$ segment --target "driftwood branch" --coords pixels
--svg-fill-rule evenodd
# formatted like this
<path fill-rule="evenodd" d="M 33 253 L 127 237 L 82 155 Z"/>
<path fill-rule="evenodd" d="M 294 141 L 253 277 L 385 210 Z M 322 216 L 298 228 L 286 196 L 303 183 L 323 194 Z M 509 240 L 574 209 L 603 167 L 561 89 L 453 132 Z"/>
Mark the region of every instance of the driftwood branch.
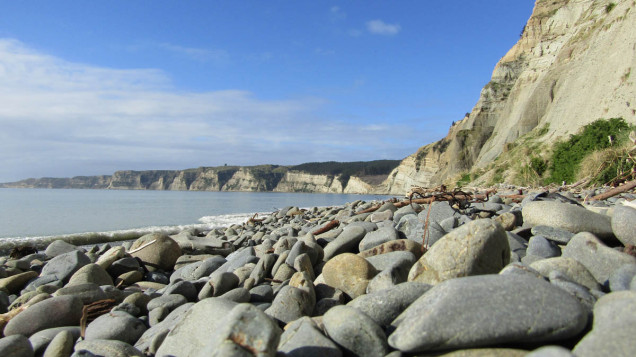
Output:
<path fill-rule="evenodd" d="M 590 200 L 592 201 L 599 200 L 603 200 L 628 191 L 632 189 L 636 188 L 636 180 L 633 180 L 613 189 L 607 191 L 601 194 L 593 196 Z"/>
<path fill-rule="evenodd" d="M 317 235 L 324 233 L 338 226 L 341 223 L 337 220 L 332 220 L 326 224 L 321 228 L 313 232 L 312 234 Z"/>
<path fill-rule="evenodd" d="M 130 254 L 137 252 L 152 244 L 156 242 L 156 239 L 155 239 L 139 247 L 128 252 Z"/>

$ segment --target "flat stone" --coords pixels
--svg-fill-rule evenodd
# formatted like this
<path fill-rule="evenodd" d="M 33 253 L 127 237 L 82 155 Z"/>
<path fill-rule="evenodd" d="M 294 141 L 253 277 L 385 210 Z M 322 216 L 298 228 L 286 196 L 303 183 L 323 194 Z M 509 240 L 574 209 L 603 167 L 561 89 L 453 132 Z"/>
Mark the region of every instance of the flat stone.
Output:
<path fill-rule="evenodd" d="M 86 328 L 85 335 L 85 340 L 97 340 L 101 339 L 108 340 L 118 340 L 129 344 L 134 345 L 141 336 L 147 329 L 141 320 L 125 312 L 119 311 L 115 311 L 100 316 L 89 324 Z"/>
<path fill-rule="evenodd" d="M 452 279 L 436 285 L 407 308 L 391 325 L 398 326 L 389 337 L 389 345 L 403 352 L 421 352 L 435 350 L 470 348 L 499 344 L 521 342 L 545 342 L 566 339 L 576 335 L 585 328 L 587 321 L 587 313 L 575 298 L 563 290 L 541 279 L 519 275 L 484 275 Z"/>
<path fill-rule="evenodd" d="M 504 230 L 509 231 L 513 230 L 517 225 L 517 220 L 516 215 L 510 212 L 506 212 L 493 219 L 496 221 L 501 225 Z"/>
<path fill-rule="evenodd" d="M 187 303 L 187 299 L 183 295 L 177 294 L 163 294 L 163 295 L 155 298 L 146 303 L 146 307 L 148 311 L 150 311 L 159 307 L 163 307 L 171 311 L 180 306 Z"/>
<path fill-rule="evenodd" d="M 282 288 L 275 297 L 270 307 L 264 312 L 274 318 L 285 323 L 288 323 L 301 317 L 311 315 L 316 303 L 316 296 L 312 282 L 307 273 L 295 273 L 289 285 Z"/>
<path fill-rule="evenodd" d="M 168 271 L 173 269 L 177 259 L 182 253 L 180 248 L 176 241 L 164 234 L 160 233 L 151 233 L 143 236 L 137 239 L 133 244 L 130 249 L 132 257 L 139 258 L 144 264 L 149 271 L 161 270 Z"/>
<path fill-rule="evenodd" d="M 4 278 L 0 279 L 0 288 L 4 288 L 11 294 L 15 294 L 19 292 L 25 285 L 28 281 L 34 278 L 38 277 L 39 273 L 32 271 L 28 271 L 21 273 L 17 274 Z"/>
<path fill-rule="evenodd" d="M 59 239 L 50 243 L 45 250 L 45 254 L 50 258 L 56 257 L 56 256 L 80 249 L 76 246 L 66 242 L 63 240 Z"/>
<path fill-rule="evenodd" d="M 113 340 L 86 340 L 80 341 L 75 345 L 75 353 L 82 351 L 87 351 L 96 356 L 121 357 L 145 357 L 139 350 L 124 342 Z"/>
<path fill-rule="evenodd" d="M 372 264 L 377 271 L 381 271 L 398 267 L 405 269 L 407 273 L 410 268 L 418 259 L 411 252 L 405 251 L 395 251 L 384 254 L 369 257 L 365 258 L 368 262 Z"/>
<path fill-rule="evenodd" d="M 81 300 L 74 296 L 58 296 L 40 302 L 31 306 L 27 309 L 23 311 L 10 320 L 4 329 L 4 336 L 20 334 L 28 337 L 37 332 L 46 329 L 56 327 L 79 325 L 82 314 L 83 305 Z"/>
<path fill-rule="evenodd" d="M 251 296 L 248 290 L 242 287 L 238 287 L 227 292 L 220 296 L 220 298 L 222 298 L 239 303 L 245 303 L 250 301 Z"/>
<path fill-rule="evenodd" d="M 347 226 L 339 236 L 325 247 L 323 260 L 326 261 L 339 254 L 357 252 L 357 246 L 367 233 L 367 232 L 364 228 L 357 226 Z"/>
<path fill-rule="evenodd" d="M 91 283 L 86 283 L 84 284 L 67 286 L 59 289 L 52 295 L 57 296 L 73 296 L 81 299 L 83 304 L 89 304 L 96 301 L 105 299 L 109 298 L 105 291 L 101 289 L 98 285 Z"/>
<path fill-rule="evenodd" d="M 198 292 L 197 289 L 193 283 L 189 281 L 181 281 L 167 286 L 163 291 L 164 294 L 178 294 L 183 296 L 189 301 L 193 302 L 197 300 L 197 296 Z"/>
<path fill-rule="evenodd" d="M 184 318 L 185 314 L 195 303 L 187 303 L 176 308 L 163 319 L 163 320 L 147 329 L 141 337 L 137 341 L 135 345 L 136 348 L 143 352 L 147 352 L 156 353 L 159 344 L 161 344 L 158 340 L 162 342 L 166 335 L 171 330 Z"/>
<path fill-rule="evenodd" d="M 271 285 L 258 285 L 249 290 L 250 294 L 250 302 L 262 302 L 271 303 L 274 297 L 273 290 Z"/>
<path fill-rule="evenodd" d="M 378 212 L 374 212 L 369 216 L 368 220 L 373 223 L 375 223 L 390 220 L 393 218 L 393 211 L 389 210 L 385 210 L 385 211 Z"/>
<path fill-rule="evenodd" d="M 90 258 L 80 251 L 74 249 L 74 251 L 62 254 L 55 257 L 48 261 L 41 271 L 40 276 L 51 275 L 57 277 L 55 278 L 66 282 L 71 276 L 83 266 L 91 263 Z"/>
<path fill-rule="evenodd" d="M 352 298 L 357 297 L 365 293 L 369 281 L 377 272 L 367 260 L 357 255 L 349 253 L 343 253 L 333 258 L 326 263 L 321 272 L 326 284 L 342 291 Z"/>
<path fill-rule="evenodd" d="M 227 356 L 229 351 L 237 351 L 232 356 L 275 356 L 280 337 L 282 332 L 275 322 L 259 309 L 251 304 L 239 304 L 230 311 L 220 322 L 218 328 L 213 331 L 208 337 L 208 341 L 202 350 L 198 352 L 197 356 L 203 357 L 212 356 Z"/>
<path fill-rule="evenodd" d="M 125 248 L 122 246 L 117 246 L 109 249 L 103 254 L 102 254 L 95 263 L 105 269 L 108 269 L 112 263 L 124 257 L 125 253 Z"/>
<path fill-rule="evenodd" d="M 526 254 L 528 245 L 528 241 L 523 238 L 517 234 L 510 232 L 506 232 L 507 237 L 511 252 L 512 253 L 516 254 L 519 258 L 523 258 Z"/>
<path fill-rule="evenodd" d="M 27 337 L 20 335 L 7 336 L 9 337 L 0 338 L 0 356 L 23 357 L 33 357 L 34 353 L 32 347 Z"/>
<path fill-rule="evenodd" d="M 526 254 L 533 255 L 545 258 L 557 257 L 561 255 L 561 249 L 553 242 L 541 236 L 536 235 L 530 238 L 527 249 Z"/>
<path fill-rule="evenodd" d="M 464 276 L 488 274 L 496 274 L 510 262 L 510 249 L 506 233 L 500 225 L 489 219 L 480 219 L 459 227 L 445 236 L 414 264 L 409 273 L 408 280 L 434 284 L 450 279 Z"/>
<path fill-rule="evenodd" d="M 636 276 L 636 264 L 625 264 L 612 272 L 609 278 L 609 287 L 611 291 L 630 290 L 630 286 L 631 282 Z"/>
<path fill-rule="evenodd" d="M 180 321 L 174 326 L 166 336 L 163 342 L 155 354 L 158 356 L 173 355 L 178 356 L 196 356 L 209 342 L 212 335 L 223 326 L 222 321 L 237 304 L 237 303 L 221 298 L 208 298 L 200 301 L 187 310 Z"/>
<path fill-rule="evenodd" d="M 508 348 L 479 348 L 475 349 L 469 348 L 455 351 L 443 354 L 442 357 L 526 357 L 527 351 L 523 350 Z"/>
<path fill-rule="evenodd" d="M 72 275 L 67 285 L 76 285 L 88 283 L 93 283 L 99 285 L 113 285 L 113 280 L 104 268 L 99 265 L 95 264 L 87 264 L 81 268 L 76 272 Z"/>
<path fill-rule="evenodd" d="M 534 262 L 529 267 L 537 271 L 545 277 L 548 277 L 551 272 L 557 271 L 569 277 L 573 281 L 592 290 L 600 290 L 600 285 L 586 267 L 573 258 L 565 257 L 555 257 L 553 258 L 545 259 Z"/>
<path fill-rule="evenodd" d="M 303 317 L 291 323 L 285 327 L 285 331 L 281 335 L 277 350 L 278 352 L 283 354 L 288 357 L 341 357 L 342 353 L 336 344 L 328 338 L 324 336 L 322 332 L 318 329 L 315 323 L 308 317 Z"/>
<path fill-rule="evenodd" d="M 59 327 L 47 329 L 38 332 L 34 334 L 29 337 L 29 341 L 33 348 L 35 355 L 42 355 L 49 345 L 55 338 L 56 336 L 62 332 L 67 332 L 71 335 L 73 343 L 80 337 L 81 331 L 80 326 L 65 326 L 63 327 Z"/>
<path fill-rule="evenodd" d="M 384 357 L 388 352 L 388 347 L 386 343 L 386 336 L 383 330 L 375 321 L 365 314 L 354 308 L 346 306 L 334 306 L 324 315 L 322 320 L 325 330 L 329 337 L 350 354 L 357 356 L 373 356 Z"/>
<path fill-rule="evenodd" d="M 584 265 L 594 277 L 599 284 L 606 286 L 609 284 L 609 278 L 612 272 L 617 269 L 626 264 L 636 264 L 636 258 L 608 247 L 591 233 L 584 232 L 575 235 L 566 246 L 563 250 L 562 256 L 572 258 Z"/>
<path fill-rule="evenodd" d="M 611 227 L 616 237 L 625 245 L 636 245 L 636 209 L 622 205 L 616 205 L 614 208 L 611 220 Z"/>
<path fill-rule="evenodd" d="M 524 205 L 522 210 L 524 223 L 531 226 L 540 225 L 545 225 L 562 229 L 573 233 L 586 232 L 592 233 L 600 238 L 610 238 L 614 236 L 611 225 L 610 217 L 590 211 L 580 206 L 554 201 L 533 201 Z"/>
<path fill-rule="evenodd" d="M 73 351 L 74 346 L 76 339 L 74 335 L 69 331 L 60 331 L 51 341 L 44 352 L 43 357 L 51 357 L 70 356 Z"/>
<path fill-rule="evenodd" d="M 566 230 L 544 225 L 539 225 L 531 227 L 531 233 L 536 236 L 538 235 L 559 244 L 567 244 L 574 235 L 574 233 Z"/>
<path fill-rule="evenodd" d="M 383 243 L 399 239 L 398 232 L 393 226 L 386 226 L 374 231 L 367 233 L 364 237 L 360 242 L 358 247 L 361 252 L 372 248 Z"/>
<path fill-rule="evenodd" d="M 360 252 L 358 255 L 365 258 L 397 251 L 405 251 L 410 252 L 418 258 L 422 255 L 422 245 L 418 243 L 408 239 L 399 239 L 383 243 L 370 249 Z"/>
<path fill-rule="evenodd" d="M 396 285 L 392 288 L 359 296 L 348 303 L 347 306 L 353 307 L 361 311 L 370 317 L 379 325 L 384 328 L 390 325 L 392 321 L 410 305 L 432 287 L 428 284 L 413 282 L 409 282 Z"/>
<path fill-rule="evenodd" d="M 140 265 L 138 260 L 132 257 L 124 257 L 113 262 L 107 269 L 107 272 L 112 276 L 117 277 L 123 274 L 133 271 L 143 271 Z"/>
<path fill-rule="evenodd" d="M 598 356 L 628 356 L 633 355 L 634 349 L 634 337 L 636 333 L 636 300 L 636 291 L 621 291 L 608 294 L 600 298 L 594 306 L 594 320 L 592 330 L 580 340 L 573 350 L 573 354 L 579 357 Z"/>

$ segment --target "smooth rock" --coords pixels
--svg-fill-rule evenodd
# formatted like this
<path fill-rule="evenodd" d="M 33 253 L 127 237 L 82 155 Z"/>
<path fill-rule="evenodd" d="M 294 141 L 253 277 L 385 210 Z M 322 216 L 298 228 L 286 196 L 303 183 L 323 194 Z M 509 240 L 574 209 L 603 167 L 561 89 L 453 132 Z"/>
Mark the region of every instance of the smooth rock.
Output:
<path fill-rule="evenodd" d="M 209 343 L 211 337 L 216 331 L 222 327 L 222 321 L 237 304 L 237 303 L 221 298 L 208 298 L 200 301 L 187 310 L 180 321 L 172 328 L 157 351 L 156 356 L 174 355 L 177 356 L 197 356 L 201 349 Z"/>
<path fill-rule="evenodd" d="M 519 275 L 485 275 L 452 279 L 436 285 L 407 308 L 391 325 L 398 326 L 389 337 L 389 345 L 403 352 L 421 352 L 433 350 L 468 348 L 499 344 L 521 342 L 545 342 L 565 339 L 574 336 L 583 330 L 586 325 L 588 317 L 585 310 L 576 299 L 566 292 L 541 279 Z"/>
<path fill-rule="evenodd" d="M 489 219 L 482 219 L 471 222 L 456 229 L 442 238 L 424 255 L 414 264 L 409 273 L 408 280 L 434 284 L 457 277 L 487 274 L 496 274 L 510 262 L 510 248 L 506 233 L 500 225 Z"/>
<path fill-rule="evenodd" d="M 79 341 L 75 346 L 75 352 L 87 351 L 96 356 L 121 357 L 145 357 L 139 350 L 124 342 L 113 340 L 85 340 L 83 341 Z"/>
<path fill-rule="evenodd" d="M 38 273 L 33 271 L 29 271 L 17 274 L 4 278 L 0 279 L 0 288 L 6 289 L 10 294 L 18 293 L 24 286 L 28 281 L 34 278 L 38 277 Z"/>
<path fill-rule="evenodd" d="M 333 258 L 326 263 L 321 272 L 326 284 L 342 291 L 352 298 L 355 298 L 365 293 L 369 280 L 373 278 L 377 272 L 375 268 L 365 259 L 357 255 L 349 253 L 343 253 Z"/>
<path fill-rule="evenodd" d="M 328 338 L 320 331 L 312 320 L 306 316 L 291 323 L 285 327 L 285 331 L 281 335 L 277 350 L 287 357 L 341 357 L 342 353 L 336 344 Z"/>
<path fill-rule="evenodd" d="M 238 352 L 230 355 L 243 356 L 252 356 L 273 357 L 275 356 L 280 337 L 282 332 L 275 322 L 259 309 L 251 304 L 239 304 L 230 311 L 220 322 L 218 327 L 208 336 L 206 345 L 195 355 L 200 357 L 217 356 L 227 356 L 227 351 L 234 351 Z M 185 354 L 178 354 L 181 356 Z"/>
<path fill-rule="evenodd" d="M 588 232 L 593 234 L 601 238 L 610 238 L 614 235 L 611 226 L 610 217 L 590 211 L 580 206 L 554 201 L 533 201 L 524 205 L 522 211 L 525 224 L 532 226 L 541 225 L 545 225 L 566 230 L 573 233 Z"/>
<path fill-rule="evenodd" d="M 163 307 L 171 311 L 180 306 L 187 303 L 187 299 L 183 295 L 177 294 L 163 294 L 163 295 L 155 298 L 147 302 L 146 307 L 148 311 L 154 310 L 159 307 Z"/>
<path fill-rule="evenodd" d="M 575 235 L 566 246 L 563 250 L 562 256 L 572 258 L 584 265 L 594 277 L 599 284 L 606 286 L 610 283 L 608 281 L 612 272 L 617 269 L 626 264 L 636 264 L 636 258 L 608 247 L 592 234 L 586 232 Z"/>
<path fill-rule="evenodd" d="M 53 258 L 60 255 L 74 251 L 79 249 L 78 247 L 63 240 L 59 239 L 50 243 L 45 250 L 44 254 L 50 258 Z"/>
<path fill-rule="evenodd" d="M 113 281 L 109 274 L 106 271 L 106 270 L 99 265 L 95 264 L 87 264 L 81 268 L 71 276 L 67 286 L 74 285 L 78 285 L 88 283 L 93 283 L 99 285 L 113 285 Z"/>
<path fill-rule="evenodd" d="M 29 336 L 39 331 L 50 328 L 57 327 L 79 325 L 80 319 L 82 315 L 83 304 L 81 300 L 74 296 L 58 296 L 40 302 L 31 306 L 11 319 L 4 329 L 4 335 L 7 336 L 18 334 Z"/>
<path fill-rule="evenodd" d="M 544 258 L 548 258 L 557 257 L 561 255 L 561 249 L 554 243 L 541 236 L 534 236 L 530 238 L 526 252 L 526 254 L 538 256 Z"/>
<path fill-rule="evenodd" d="M 418 243 L 408 239 L 399 239 L 383 243 L 370 249 L 360 252 L 358 255 L 365 258 L 378 255 L 399 251 L 403 251 L 410 252 L 418 258 L 422 255 L 422 245 Z"/>
<path fill-rule="evenodd" d="M 127 313 L 121 311 L 117 311 L 101 315 L 86 327 L 85 336 L 85 340 L 97 340 L 101 339 L 110 340 L 118 340 L 129 344 L 134 345 L 139 338 L 146 330 L 146 326 L 137 318 Z"/>
<path fill-rule="evenodd" d="M 327 261 L 341 253 L 348 253 L 357 252 L 357 246 L 367 233 L 367 232 L 364 228 L 357 226 L 347 226 L 339 236 L 325 247 L 323 260 Z"/>
<path fill-rule="evenodd" d="M 182 253 L 180 248 L 176 241 L 162 233 L 153 233 L 142 236 L 135 241 L 129 251 L 133 252 L 130 255 L 141 260 L 149 271 L 161 270 L 168 271 L 172 270 L 177 260 Z"/>
<path fill-rule="evenodd" d="M 364 237 L 360 242 L 358 247 L 360 252 L 370 249 L 380 244 L 399 239 L 398 232 L 393 226 L 387 226 L 371 232 L 367 233 Z"/>
<path fill-rule="evenodd" d="M 327 335 L 347 352 L 354 356 L 384 357 L 388 352 L 388 347 L 386 343 L 386 335 L 379 325 L 371 318 L 357 309 L 346 306 L 336 306 L 327 311 L 322 320 Z"/>
<path fill-rule="evenodd" d="M 71 332 L 67 331 L 60 331 L 51 341 L 44 352 L 43 357 L 63 357 L 70 356 L 73 351 L 74 346 L 76 338 Z"/>
<path fill-rule="evenodd" d="M 630 290 L 630 286 L 631 282 L 636 276 L 636 264 L 625 264 L 612 272 L 609 278 L 609 287 L 611 291 Z"/>
<path fill-rule="evenodd" d="M 155 353 L 163 341 L 169 331 L 170 331 L 185 317 L 186 313 L 195 303 L 188 303 L 178 307 L 166 316 L 163 320 L 147 329 L 141 337 L 140 337 L 135 345 L 136 348 L 143 352 L 148 352 Z"/>
<path fill-rule="evenodd" d="M 563 347 L 559 346 L 545 346 L 537 349 L 531 352 L 526 354 L 525 357 L 575 357 L 571 352 L 571 351 Z"/>
<path fill-rule="evenodd" d="M 411 282 L 399 284 L 389 289 L 384 290 L 359 296 L 348 303 L 347 306 L 353 307 L 361 311 L 373 319 L 376 323 L 382 327 L 387 327 L 401 313 L 412 303 L 416 300 L 433 286 L 423 283 Z"/>
<path fill-rule="evenodd" d="M 537 271 L 545 277 L 548 277 L 551 272 L 556 271 L 565 275 L 575 282 L 586 287 L 591 290 L 600 290 L 600 285 L 586 267 L 574 259 L 567 257 L 555 257 L 553 258 L 545 259 L 534 262 L 529 267 Z"/>
<path fill-rule="evenodd" d="M 34 357 L 34 352 L 28 338 L 20 335 L 7 336 L 9 337 L 0 338 L 0 356 L 13 357 Z"/>
<path fill-rule="evenodd" d="M 612 230 L 617 238 L 625 245 L 636 245 L 636 209 L 622 205 L 616 205 L 613 210 L 613 214 L 611 218 L 611 224 Z"/>
<path fill-rule="evenodd" d="M 108 269 L 112 263 L 124 257 L 125 253 L 125 248 L 122 246 L 117 246 L 109 249 L 103 254 L 102 254 L 95 263 L 105 269 Z"/>
<path fill-rule="evenodd" d="M 531 231 L 532 235 L 545 237 L 546 239 L 550 240 L 559 244 L 567 244 L 574 235 L 574 233 L 566 230 L 543 225 L 532 226 Z"/>
<path fill-rule="evenodd" d="M 89 304 L 96 301 L 105 299 L 109 298 L 105 291 L 97 285 L 92 283 L 87 283 L 79 285 L 67 285 L 66 287 L 58 289 L 53 295 L 56 296 L 73 296 L 81 299 L 83 304 Z"/>
<path fill-rule="evenodd" d="M 62 254 L 51 259 L 43 268 L 39 276 L 52 275 L 58 280 L 66 281 L 77 271 L 83 266 L 91 263 L 90 258 L 80 251 L 74 249 L 74 251 Z"/>
<path fill-rule="evenodd" d="M 80 337 L 81 331 L 80 326 L 65 326 L 61 327 L 46 329 L 38 332 L 29 337 L 29 341 L 33 347 L 34 353 L 37 355 L 42 355 L 49 345 L 55 338 L 55 337 L 62 332 L 67 332 L 71 335 L 73 343 Z"/>
<path fill-rule="evenodd" d="M 600 298 L 594 306 L 594 320 L 592 330 L 579 341 L 572 351 L 577 357 L 600 356 L 630 356 L 634 354 L 634 338 L 636 331 L 636 291 L 621 291 L 608 294 Z"/>
<path fill-rule="evenodd" d="M 222 298 L 239 303 L 245 303 L 250 301 L 250 295 L 249 290 L 246 289 L 242 287 L 240 287 L 231 290 L 227 292 L 220 296 L 220 298 Z"/>

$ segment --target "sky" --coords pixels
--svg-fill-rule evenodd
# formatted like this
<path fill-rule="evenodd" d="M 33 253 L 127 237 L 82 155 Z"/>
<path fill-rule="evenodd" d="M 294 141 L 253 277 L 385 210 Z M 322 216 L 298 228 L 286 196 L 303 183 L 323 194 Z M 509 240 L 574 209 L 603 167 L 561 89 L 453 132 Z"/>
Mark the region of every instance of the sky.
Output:
<path fill-rule="evenodd" d="M 316 161 L 361 161 L 405 158 L 420 147 L 444 137 L 453 121 L 461 120 L 477 102 L 482 87 L 489 81 L 496 62 L 516 43 L 534 5 L 534 0 L 376 1 L 298 1 L 284 0 L 258 1 L 76 0 L 38 1 L 0 0 L 0 115 L 0 183 L 35 177 L 63 177 L 110 174 L 118 170 L 184 169 L 205 166 L 274 164 L 291 165 Z"/>

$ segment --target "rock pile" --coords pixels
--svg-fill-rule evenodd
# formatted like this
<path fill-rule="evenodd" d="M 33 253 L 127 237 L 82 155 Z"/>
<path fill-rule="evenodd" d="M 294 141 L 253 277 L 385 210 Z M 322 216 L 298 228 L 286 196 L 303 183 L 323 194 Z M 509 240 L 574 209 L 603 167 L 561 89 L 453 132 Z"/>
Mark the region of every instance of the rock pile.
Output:
<path fill-rule="evenodd" d="M 120 246 L 77 247 L 57 240 L 44 251 L 19 258 L 0 257 L 0 356 L 394 356 L 431 355 L 470 356 L 631 356 L 636 350 L 636 276 L 636 208 L 622 204 L 636 198 L 633 193 L 583 206 L 579 195 L 542 192 L 527 195 L 520 204 L 496 195 L 459 213 L 446 202 L 401 207 L 387 202 L 373 212 L 357 214 L 375 203 L 358 201 L 343 206 L 303 210 L 291 206 L 271 214 L 263 220 L 205 232 L 187 230 L 172 236 L 151 234 Z M 340 225 L 319 235 L 313 233 L 337 220 Z"/>

